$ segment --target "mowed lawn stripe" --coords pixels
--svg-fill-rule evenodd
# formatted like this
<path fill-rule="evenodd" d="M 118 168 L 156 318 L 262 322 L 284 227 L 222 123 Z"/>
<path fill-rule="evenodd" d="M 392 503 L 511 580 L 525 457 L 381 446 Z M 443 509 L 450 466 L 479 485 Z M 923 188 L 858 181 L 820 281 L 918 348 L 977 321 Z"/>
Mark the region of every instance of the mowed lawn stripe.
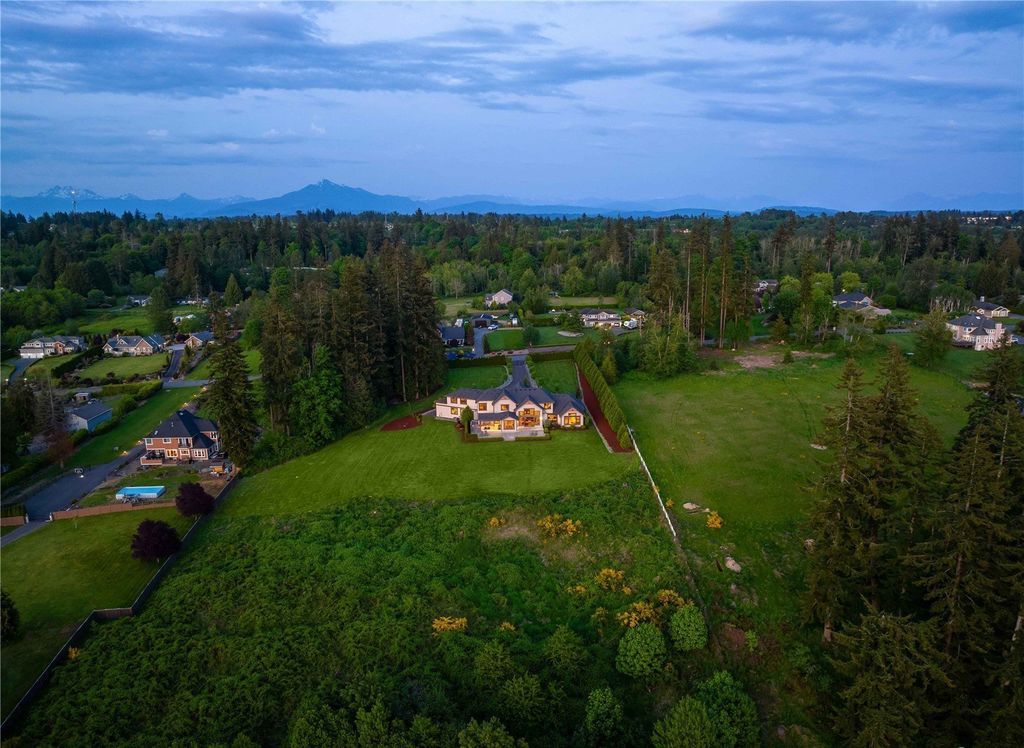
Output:
<path fill-rule="evenodd" d="M 409 499 L 438 500 L 468 497 L 487 493 L 528 494 L 554 490 L 565 490 L 619 476 L 635 464 L 633 456 L 609 454 L 592 428 L 581 432 L 557 431 L 549 441 L 464 443 L 452 424 L 425 417 L 422 426 L 410 430 L 384 432 L 369 428 L 348 436 L 315 453 L 244 479 L 221 510 L 235 516 L 298 513 L 335 507 L 352 498 L 362 496 L 386 496 Z"/>

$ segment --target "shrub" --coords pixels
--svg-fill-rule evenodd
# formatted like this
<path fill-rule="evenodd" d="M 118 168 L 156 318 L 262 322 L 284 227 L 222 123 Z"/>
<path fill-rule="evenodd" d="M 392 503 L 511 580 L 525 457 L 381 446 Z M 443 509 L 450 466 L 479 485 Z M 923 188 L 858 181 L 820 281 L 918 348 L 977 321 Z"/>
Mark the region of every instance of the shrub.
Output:
<path fill-rule="evenodd" d="M 167 557 L 179 550 L 181 542 L 175 529 L 165 522 L 158 520 L 147 519 L 142 521 L 139 525 L 131 543 L 132 557 L 142 560 L 154 560 Z"/>
<path fill-rule="evenodd" d="M 634 628 L 643 623 L 653 623 L 657 622 L 657 614 L 654 608 L 650 603 L 642 601 L 637 601 L 632 604 L 628 610 L 617 615 L 617 619 L 621 625 L 630 628 Z"/>
<path fill-rule="evenodd" d="M 587 700 L 584 722 L 584 731 L 590 745 L 613 745 L 622 734 L 623 709 L 610 688 L 605 687 L 591 691 Z"/>
<path fill-rule="evenodd" d="M 525 748 L 526 742 L 522 740 L 517 740 L 510 735 L 502 723 L 495 717 L 486 722 L 478 722 L 472 719 L 458 735 L 458 748 Z"/>
<path fill-rule="evenodd" d="M 686 697 L 679 701 L 665 717 L 656 723 L 651 739 L 654 748 L 711 748 L 716 745 L 714 729 L 705 707 L 700 701 L 690 697 Z"/>
<path fill-rule="evenodd" d="M 541 721 L 547 701 L 539 679 L 536 675 L 529 674 L 515 676 L 504 683 L 500 690 L 499 699 L 502 714 L 509 720 L 514 720 L 523 725 L 532 725 Z"/>
<path fill-rule="evenodd" d="M 595 580 L 599 587 L 606 590 L 616 591 L 622 588 L 624 580 L 624 571 L 608 568 L 604 568 L 596 575 Z"/>
<path fill-rule="evenodd" d="M 560 625 L 546 641 L 544 645 L 545 658 L 560 675 L 569 675 L 579 670 L 585 659 L 585 654 L 580 637 L 565 625 Z"/>
<path fill-rule="evenodd" d="M 465 617 L 460 618 L 452 617 L 437 617 L 432 623 L 432 628 L 435 634 L 454 632 L 465 632 L 468 627 L 468 621 Z"/>
<path fill-rule="evenodd" d="M 685 651 L 700 649 L 706 647 L 708 639 L 706 624 L 700 611 L 695 604 L 691 603 L 682 607 L 673 614 L 670 620 L 669 629 L 671 637 L 676 648 Z"/>
<path fill-rule="evenodd" d="M 720 529 L 724 523 L 717 511 L 712 511 L 708 516 L 706 522 L 706 527 L 713 529 Z"/>
<path fill-rule="evenodd" d="M 713 727 L 715 736 L 715 744 L 724 748 L 752 748 L 759 745 L 759 739 L 756 708 L 752 700 L 728 671 L 719 671 L 715 675 L 699 684 L 695 696 L 704 704 Z"/>
<path fill-rule="evenodd" d="M 492 687 L 508 678 L 514 671 L 514 664 L 512 658 L 507 649 L 501 642 L 491 641 L 484 644 L 477 653 L 474 659 L 474 673 L 479 683 L 486 687 Z"/>
<path fill-rule="evenodd" d="M 634 678 L 645 680 L 650 679 L 661 670 L 666 654 L 664 638 L 660 631 L 651 623 L 642 623 L 636 627 L 628 629 L 620 641 L 616 661 L 616 667 L 621 673 Z"/>
<path fill-rule="evenodd" d="M 17 636 L 20 625 L 20 614 L 10 595 L 4 589 L 0 593 L 0 641 L 7 643 Z"/>
<path fill-rule="evenodd" d="M 187 482 L 180 485 L 175 502 L 178 512 L 187 517 L 194 517 L 207 514 L 214 508 L 214 498 L 197 482 Z"/>

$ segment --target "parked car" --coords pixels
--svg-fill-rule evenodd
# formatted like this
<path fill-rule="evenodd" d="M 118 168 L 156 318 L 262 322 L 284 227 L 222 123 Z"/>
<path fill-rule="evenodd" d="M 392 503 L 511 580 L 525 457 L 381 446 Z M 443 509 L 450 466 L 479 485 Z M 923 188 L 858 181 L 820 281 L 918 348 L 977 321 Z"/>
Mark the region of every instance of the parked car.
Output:
<path fill-rule="evenodd" d="M 487 329 L 491 331 L 499 329 L 499 325 L 497 324 L 491 323 L 493 324 L 489 325 Z"/>
<path fill-rule="evenodd" d="M 83 468 L 79 467 L 74 469 L 74 474 L 78 477 L 83 478 L 85 473 Z"/>

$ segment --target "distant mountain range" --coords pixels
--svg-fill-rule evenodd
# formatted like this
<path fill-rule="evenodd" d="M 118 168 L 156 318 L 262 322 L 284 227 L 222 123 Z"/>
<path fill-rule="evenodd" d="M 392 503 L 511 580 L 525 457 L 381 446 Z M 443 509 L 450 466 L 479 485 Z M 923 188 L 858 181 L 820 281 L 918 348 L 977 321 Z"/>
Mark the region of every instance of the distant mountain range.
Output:
<path fill-rule="evenodd" d="M 799 215 L 834 214 L 838 210 L 821 207 L 784 205 L 772 197 L 760 195 L 728 200 L 721 200 L 695 195 L 639 201 L 612 201 L 588 199 L 569 204 L 533 204 L 502 196 L 470 195 L 425 199 L 380 194 L 323 180 L 280 196 L 259 200 L 242 196 L 211 199 L 202 199 L 183 193 L 172 199 L 145 199 L 132 194 L 106 197 L 87 189 L 57 186 L 33 196 L 0 196 L 0 209 L 35 217 L 44 213 L 106 211 L 117 213 L 138 211 L 144 215 L 186 218 L 261 215 L 292 215 L 300 211 L 329 210 L 348 213 L 373 212 L 406 214 L 421 210 L 427 213 L 486 213 L 573 217 L 585 214 L 618 217 L 720 215 L 771 208 L 793 211 Z M 988 193 L 960 198 L 940 198 L 924 195 L 911 195 L 891 205 L 884 206 L 884 212 L 907 212 L 921 210 L 1015 210 L 1024 205 L 1024 196 L 1005 193 Z"/>

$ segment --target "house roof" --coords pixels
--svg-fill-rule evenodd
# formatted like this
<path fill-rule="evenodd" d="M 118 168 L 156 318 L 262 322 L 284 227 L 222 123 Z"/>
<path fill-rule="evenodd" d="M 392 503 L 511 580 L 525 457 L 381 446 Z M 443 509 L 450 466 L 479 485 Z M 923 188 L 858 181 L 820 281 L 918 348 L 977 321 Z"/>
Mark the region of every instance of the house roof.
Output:
<path fill-rule="evenodd" d="M 449 393 L 449 397 L 472 399 L 478 401 L 482 400 L 492 402 L 505 398 L 512 400 L 517 408 L 531 402 L 539 407 L 546 403 L 551 403 L 553 412 L 560 415 L 571 409 L 575 409 L 582 413 L 587 411 L 581 402 L 571 395 L 560 393 L 551 393 L 540 387 L 522 387 L 504 386 L 489 389 L 467 388 L 460 388 Z"/>
<path fill-rule="evenodd" d="M 497 318 L 493 315 L 488 313 L 482 313 L 474 316 L 470 319 L 477 320 L 494 320 Z"/>
<path fill-rule="evenodd" d="M 465 331 L 463 327 L 459 326 L 440 326 L 441 337 L 445 341 L 465 340 Z"/>
<path fill-rule="evenodd" d="M 208 342 L 212 340 L 214 336 L 213 332 L 209 331 L 198 331 L 190 334 L 189 338 L 194 338 L 203 342 Z"/>
<path fill-rule="evenodd" d="M 73 336 L 56 335 L 52 336 L 45 336 L 32 339 L 23 344 L 23 346 L 36 345 L 51 345 L 58 342 L 69 344 L 84 345 L 84 341 L 82 337 L 78 336 Z"/>
<path fill-rule="evenodd" d="M 71 414 L 79 417 L 87 421 L 105 413 L 113 411 L 111 407 L 102 401 L 94 400 L 88 403 L 70 411 Z"/>
<path fill-rule="evenodd" d="M 870 300 L 870 297 L 863 293 L 858 291 L 846 292 L 834 296 L 833 300 L 838 303 L 845 302 L 863 303 Z"/>
<path fill-rule="evenodd" d="M 148 342 L 151 346 L 156 347 L 163 345 L 164 341 L 163 337 L 158 334 L 152 334 L 147 336 L 129 335 L 111 337 L 106 343 L 113 348 L 118 348 L 122 347 L 129 348 L 135 348 L 144 340 Z"/>
<path fill-rule="evenodd" d="M 198 418 L 189 411 L 181 410 L 172 415 L 162 422 L 149 434 L 147 438 L 199 437 L 203 431 L 218 431 L 216 424 L 206 419 Z"/>
<path fill-rule="evenodd" d="M 644 310 L 637 308 L 630 307 L 625 310 L 625 312 L 630 315 L 646 315 L 646 311 L 645 313 Z"/>
<path fill-rule="evenodd" d="M 503 288 L 493 293 L 489 294 L 485 296 L 493 298 L 493 297 L 503 293 L 509 296 L 513 296 L 511 292 L 504 288 Z"/>
<path fill-rule="evenodd" d="M 967 328 L 978 328 L 988 330 L 995 330 L 999 324 L 995 321 L 983 316 L 977 315 L 963 315 L 950 321 L 948 324 L 958 327 Z"/>
<path fill-rule="evenodd" d="M 991 310 L 1006 309 L 1007 307 L 980 299 L 973 302 L 973 308 L 991 311 Z"/>
<path fill-rule="evenodd" d="M 585 308 L 587 309 L 581 309 L 579 313 L 582 316 L 586 316 L 604 314 L 617 317 L 620 316 L 618 312 L 614 310 Z"/>

